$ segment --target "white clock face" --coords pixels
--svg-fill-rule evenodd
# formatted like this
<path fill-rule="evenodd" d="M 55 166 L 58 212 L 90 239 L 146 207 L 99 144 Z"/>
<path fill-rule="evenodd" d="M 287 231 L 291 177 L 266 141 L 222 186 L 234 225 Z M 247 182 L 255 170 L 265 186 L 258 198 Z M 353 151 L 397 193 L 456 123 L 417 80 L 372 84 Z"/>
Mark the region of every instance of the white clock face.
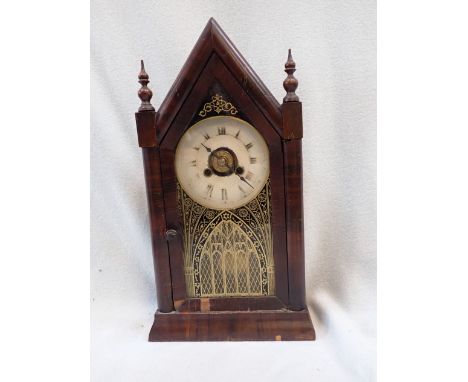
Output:
<path fill-rule="evenodd" d="M 226 116 L 218 116 L 205 119 L 195 124 L 186 131 L 180 140 L 176 149 L 175 162 L 177 179 L 184 190 L 194 201 L 206 207 L 219 210 L 238 208 L 254 199 L 264 186 L 269 176 L 269 154 L 267 145 L 258 131 L 248 123 L 240 119 Z"/>

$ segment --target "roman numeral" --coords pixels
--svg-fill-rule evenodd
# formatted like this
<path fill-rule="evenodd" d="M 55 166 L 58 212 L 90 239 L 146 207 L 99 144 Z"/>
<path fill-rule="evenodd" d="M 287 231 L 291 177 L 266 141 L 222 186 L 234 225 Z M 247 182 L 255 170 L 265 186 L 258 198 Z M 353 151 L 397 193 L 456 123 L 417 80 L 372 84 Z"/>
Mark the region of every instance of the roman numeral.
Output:
<path fill-rule="evenodd" d="M 251 164 L 255 164 L 257 161 L 257 159 L 253 157 L 250 157 L 250 162 Z"/>
<path fill-rule="evenodd" d="M 253 148 L 253 144 L 251 143 L 249 143 L 246 145 L 245 146 L 248 151 L 252 146 Z"/>
<path fill-rule="evenodd" d="M 189 163 L 194 167 L 198 166 L 197 165 L 197 161 L 195 160 L 193 160 Z"/>
<path fill-rule="evenodd" d="M 209 140 L 210 139 L 210 135 L 208 133 L 204 133 L 204 135 L 203 135 L 205 139 L 205 140 Z"/>
<path fill-rule="evenodd" d="M 246 175 L 245 174 L 245 178 L 248 180 L 251 180 L 254 175 L 252 172 L 248 171 Z"/>
<path fill-rule="evenodd" d="M 239 184 L 239 187 L 238 185 L 239 189 L 244 195 L 245 197 L 246 192 Z"/>
<path fill-rule="evenodd" d="M 238 138 L 240 133 L 240 131 L 239 129 L 235 136 L 235 138 Z"/>
<path fill-rule="evenodd" d="M 224 187 L 221 191 L 222 191 L 222 200 L 226 200 L 228 199 L 227 195 L 227 191 Z"/>
<path fill-rule="evenodd" d="M 213 185 L 209 184 L 207 187 L 207 193 L 208 197 L 210 197 L 211 199 L 213 190 Z"/>
<path fill-rule="evenodd" d="M 226 128 L 224 127 L 218 127 L 218 135 L 225 135 L 226 133 Z"/>
<path fill-rule="evenodd" d="M 198 151 L 200 148 L 201 147 L 193 147 L 194 150 Z"/>

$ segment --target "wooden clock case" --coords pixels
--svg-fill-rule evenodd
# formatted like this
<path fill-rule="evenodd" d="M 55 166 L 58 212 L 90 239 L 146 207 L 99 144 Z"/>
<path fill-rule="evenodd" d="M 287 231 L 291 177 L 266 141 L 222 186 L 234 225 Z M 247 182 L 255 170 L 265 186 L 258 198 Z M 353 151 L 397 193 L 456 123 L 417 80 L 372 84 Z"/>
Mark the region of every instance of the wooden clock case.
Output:
<path fill-rule="evenodd" d="M 290 51 L 285 71 L 289 74 L 283 84 L 287 92 L 282 104 L 279 104 L 212 17 L 205 28 L 171 89 L 157 112 L 150 102 L 153 93 L 147 86 L 149 79 L 143 65 L 139 77 L 141 106 L 136 114 L 137 129 L 139 145 L 142 149 L 149 209 L 158 307 L 149 336 L 149 341 L 280 340 L 315 340 L 315 334 L 305 300 L 302 176 L 302 108 L 295 91 L 299 83 L 294 77 L 295 65 Z M 178 141 L 186 129 L 199 119 L 198 112 L 214 95 L 219 95 L 237 107 L 239 113 L 236 117 L 249 121 L 263 136 L 270 150 L 273 254 L 276 268 L 275 277 L 276 287 L 275 296 L 243 297 L 192 298 L 187 296 L 183 271 L 183 248 L 181 225 L 177 211 L 177 183 L 174 165 L 175 151 Z M 227 111 L 220 111 L 219 115 L 226 115 Z"/>

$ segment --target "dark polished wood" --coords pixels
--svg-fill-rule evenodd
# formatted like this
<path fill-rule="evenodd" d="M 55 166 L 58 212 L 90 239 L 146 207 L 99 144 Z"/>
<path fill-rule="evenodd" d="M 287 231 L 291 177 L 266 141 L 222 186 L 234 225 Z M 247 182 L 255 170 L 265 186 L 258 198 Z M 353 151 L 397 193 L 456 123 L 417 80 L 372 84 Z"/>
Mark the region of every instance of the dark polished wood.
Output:
<path fill-rule="evenodd" d="M 302 106 L 295 92 L 298 83 L 294 76 L 295 65 L 290 52 L 285 66 L 288 76 L 284 83 L 287 94 L 280 105 L 215 21 L 210 19 L 171 89 L 156 113 L 150 102 L 152 93 L 147 86 L 149 79 L 143 64 L 139 77 L 141 87 L 139 94 L 142 103 L 136 116 L 138 141 L 142 148 L 149 208 L 158 304 L 158 310 L 149 336 L 149 341 L 292 340 L 315 340 L 315 333 L 305 302 L 303 207 L 302 190 Z M 220 94 L 234 104 L 240 112 L 236 116 L 248 122 L 258 130 L 267 143 L 270 153 L 270 171 L 273 249 L 276 291 L 274 296 L 206 298 L 189 298 L 186 293 L 183 258 L 182 223 L 177 210 L 177 182 L 174 165 L 175 152 L 179 139 L 188 128 L 199 120 L 198 111 L 214 94 Z"/>
<path fill-rule="evenodd" d="M 241 312 L 179 313 L 156 313 L 154 323 L 149 335 L 149 341 L 163 342 L 168 341 L 248 341 L 257 340 L 270 341 L 315 340 L 315 333 L 308 311 L 299 312 L 287 311 L 257 311 L 255 312 Z"/>
<path fill-rule="evenodd" d="M 166 227 L 163 190 L 161 182 L 160 163 L 160 153 L 158 148 L 143 148 L 143 156 L 150 221 L 152 244 L 154 266 L 156 282 L 158 307 L 161 312 L 169 312 L 174 310 L 172 294 L 172 282 L 171 278 L 169 253 L 166 238 Z"/>
<path fill-rule="evenodd" d="M 296 66 L 295 62 L 292 57 L 291 50 L 290 48 L 288 51 L 288 57 L 287 61 L 285 65 L 285 71 L 288 75 L 286 79 L 284 80 L 283 84 L 284 88 L 287 92 L 287 93 L 283 100 L 285 102 L 295 102 L 299 101 L 299 97 L 295 93 L 296 88 L 297 90 L 298 84 L 298 80 L 294 77 L 294 73 L 296 70 Z"/>
<path fill-rule="evenodd" d="M 291 49 L 288 50 L 288 59 L 285 65 L 285 71 L 288 75 L 283 84 L 287 94 L 281 107 L 284 134 L 283 147 L 285 162 L 285 180 L 287 215 L 287 243 L 290 307 L 294 310 L 302 310 L 306 308 L 305 295 L 305 262 L 303 212 L 303 184 L 302 161 L 302 138 L 303 134 L 302 117 L 302 105 L 295 93 L 299 83 L 293 74 L 296 70 L 296 65 L 292 58 Z"/>
<path fill-rule="evenodd" d="M 302 112 L 302 102 L 288 102 L 281 105 L 281 109 L 283 121 L 283 132 L 285 140 L 295 140 L 302 139 L 303 135 Z"/>
<path fill-rule="evenodd" d="M 241 85 L 244 90 L 252 99 L 265 116 L 278 131 L 281 135 L 281 114 L 279 111 L 279 103 L 271 93 L 248 63 L 227 36 L 214 19 L 210 19 L 212 26 L 211 30 L 212 34 L 213 49 L 225 64 L 232 72 L 235 77 L 240 80 Z"/>
<path fill-rule="evenodd" d="M 179 111 L 188 94 L 213 53 L 217 54 L 240 82 L 245 92 L 250 95 L 259 108 L 271 122 L 273 126 L 281 133 L 281 115 L 278 102 L 222 30 L 212 17 L 208 22 L 196 44 L 173 85 L 159 108 L 158 131 L 158 136 L 162 138 Z"/>
<path fill-rule="evenodd" d="M 158 115 L 153 111 L 145 111 L 141 112 L 137 112 L 135 115 L 137 127 L 138 141 L 140 147 L 155 147 L 157 144 L 156 137 L 155 122 Z"/>
<path fill-rule="evenodd" d="M 139 78 L 139 82 L 142 86 L 138 92 L 138 95 L 141 100 L 141 105 L 139 109 L 140 112 L 145 111 L 155 111 L 155 110 L 151 103 L 151 99 L 153 94 L 151 90 L 146 86 L 149 82 L 149 77 L 145 70 L 143 60 L 141 60 L 141 70 L 138 77 Z"/>
<path fill-rule="evenodd" d="M 286 165 L 285 177 L 286 195 L 287 215 L 287 245 L 290 307 L 295 310 L 301 310 L 306 307 L 305 300 L 305 279 L 304 256 L 303 206 L 302 183 L 302 152 L 300 140 L 284 141 L 285 167 Z"/>
<path fill-rule="evenodd" d="M 176 307 L 176 310 L 180 312 L 194 312 L 199 311 L 203 312 L 210 311 L 239 311 L 272 310 L 288 309 L 281 300 L 275 296 L 263 296 L 261 297 L 237 297 L 215 298 L 190 298 L 183 301 L 180 305 Z"/>

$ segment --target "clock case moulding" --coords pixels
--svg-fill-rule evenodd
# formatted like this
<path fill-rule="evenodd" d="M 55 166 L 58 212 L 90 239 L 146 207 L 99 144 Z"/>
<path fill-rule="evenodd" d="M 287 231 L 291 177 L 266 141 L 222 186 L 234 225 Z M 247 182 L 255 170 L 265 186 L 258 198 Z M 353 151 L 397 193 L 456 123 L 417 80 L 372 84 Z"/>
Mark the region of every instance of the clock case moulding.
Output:
<path fill-rule="evenodd" d="M 212 17 L 207 24 L 176 80 L 157 112 L 151 104 L 152 91 L 147 87 L 149 79 L 143 64 L 139 76 L 141 105 L 136 115 L 136 120 L 139 145 L 142 149 L 149 210 L 158 307 L 149 336 L 149 341 L 287 340 L 315 340 L 315 333 L 305 301 L 302 173 L 302 105 L 295 93 L 298 83 L 294 75 L 295 65 L 290 52 L 284 69 L 288 75 L 283 84 L 287 93 L 280 105 Z M 214 95 L 220 95 L 234 105 L 239 113 L 235 116 L 250 123 L 263 135 L 270 152 L 273 252 L 275 264 L 275 296 L 196 298 L 187 298 L 184 273 L 182 231 L 177 209 L 177 183 L 174 165 L 175 149 L 184 131 L 201 119 L 199 112 Z"/>

